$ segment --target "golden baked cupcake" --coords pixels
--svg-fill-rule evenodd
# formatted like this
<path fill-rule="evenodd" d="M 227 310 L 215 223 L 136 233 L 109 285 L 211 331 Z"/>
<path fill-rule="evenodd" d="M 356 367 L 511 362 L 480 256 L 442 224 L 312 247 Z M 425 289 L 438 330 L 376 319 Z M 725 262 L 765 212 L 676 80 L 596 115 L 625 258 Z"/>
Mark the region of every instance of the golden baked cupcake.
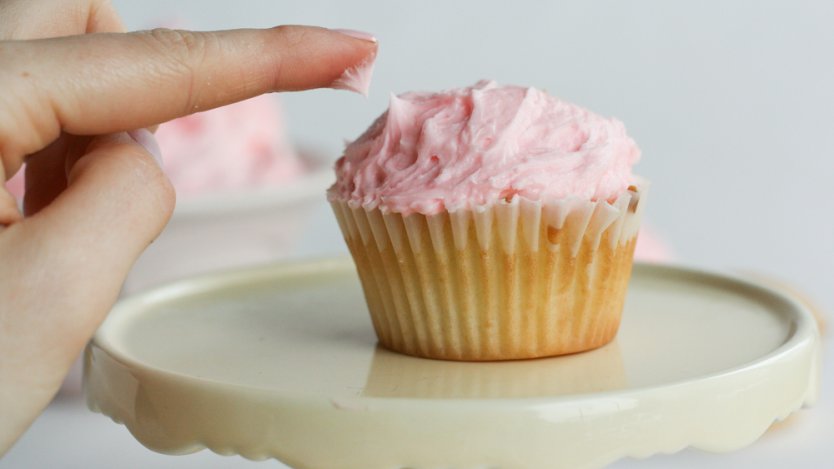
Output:
<path fill-rule="evenodd" d="M 389 108 L 359 139 L 349 144 L 336 164 L 336 181 L 327 194 L 354 259 L 378 339 L 385 348 L 414 356 L 456 360 L 507 360 L 559 355 L 592 349 L 608 343 L 618 332 L 647 183 L 631 173 L 641 153 L 619 120 L 602 117 L 533 88 L 502 86 L 484 80 L 471 87 L 435 93 L 408 93 L 392 98 Z"/>

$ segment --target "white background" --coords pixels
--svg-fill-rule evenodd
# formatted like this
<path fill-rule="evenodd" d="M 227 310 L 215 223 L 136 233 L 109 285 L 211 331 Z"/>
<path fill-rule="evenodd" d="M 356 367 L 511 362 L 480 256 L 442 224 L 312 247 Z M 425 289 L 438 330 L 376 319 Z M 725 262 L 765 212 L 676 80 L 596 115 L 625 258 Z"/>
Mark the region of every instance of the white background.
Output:
<path fill-rule="evenodd" d="M 670 241 L 680 262 L 713 268 L 764 273 L 786 280 L 808 294 L 825 311 L 834 311 L 834 209 L 831 202 L 834 154 L 834 2 L 788 1 L 683 2 L 635 1 L 549 3 L 533 1 L 425 2 L 377 1 L 131 1 L 115 1 L 131 30 L 168 23 L 199 29 L 270 26 L 289 23 L 360 29 L 375 33 L 381 44 L 370 98 L 329 90 L 284 95 L 283 100 L 294 140 L 338 157 L 344 140 L 356 137 L 386 106 L 389 94 L 412 90 L 434 90 L 471 84 L 481 78 L 539 87 L 602 114 L 620 117 L 644 152 L 636 171 L 653 182 L 648 218 L 651 224 Z M 58 400 L 2 462 L 1 467 L 222 467 L 254 465 L 239 458 L 223 458 L 206 452 L 178 458 L 153 454 L 135 443 L 124 428 L 85 410 L 77 397 Z M 821 403 L 747 449 L 728 455 L 708 455 L 694 451 L 637 462 L 624 462 L 616 467 L 834 467 L 834 410 L 829 400 L 832 367 L 826 369 Z M 323 207 L 298 255 L 344 252 L 334 222 Z"/>

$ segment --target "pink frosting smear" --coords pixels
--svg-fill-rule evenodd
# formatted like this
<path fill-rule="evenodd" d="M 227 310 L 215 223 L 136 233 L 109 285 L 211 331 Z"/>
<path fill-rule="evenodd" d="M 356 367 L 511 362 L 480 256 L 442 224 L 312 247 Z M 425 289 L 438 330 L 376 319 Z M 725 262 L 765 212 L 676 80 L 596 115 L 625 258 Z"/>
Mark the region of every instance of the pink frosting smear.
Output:
<path fill-rule="evenodd" d="M 24 180 L 25 167 L 21 167 L 19 171 L 10 179 L 5 183 L 6 189 L 17 199 L 21 201 L 24 195 L 24 189 L 25 185 Z"/>
<path fill-rule="evenodd" d="M 274 96 L 264 95 L 241 102 L 173 120 L 160 126 L 155 135 L 162 152 L 165 170 L 172 182 L 180 198 L 188 198 L 212 192 L 246 190 L 289 182 L 297 179 L 304 171 L 302 163 L 290 144 L 284 129 L 284 121 L 280 107 Z"/>
<path fill-rule="evenodd" d="M 342 75 L 330 85 L 331 88 L 352 91 L 367 97 L 369 90 L 374 68 L 375 60 L 375 54 L 359 64 L 344 71 Z"/>
<path fill-rule="evenodd" d="M 481 81 L 473 86 L 436 93 L 408 93 L 391 97 L 389 108 L 363 135 L 348 145 L 335 167 L 337 181 L 328 191 L 329 199 L 403 214 L 420 213 L 426 215 L 485 206 L 516 196 L 542 201 L 578 198 L 589 200 L 612 200 L 622 194 L 635 179 L 631 169 L 640 157 L 640 151 L 619 120 L 600 116 L 534 88 L 515 86 L 500 86 L 491 81 Z"/>

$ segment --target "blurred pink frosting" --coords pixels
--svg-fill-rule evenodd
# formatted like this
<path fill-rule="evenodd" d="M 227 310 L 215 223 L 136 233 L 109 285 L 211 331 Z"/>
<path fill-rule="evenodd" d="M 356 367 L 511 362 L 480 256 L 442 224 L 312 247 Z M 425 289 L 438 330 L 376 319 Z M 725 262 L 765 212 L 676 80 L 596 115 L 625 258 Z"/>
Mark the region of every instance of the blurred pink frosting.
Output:
<path fill-rule="evenodd" d="M 636 260 L 647 262 L 668 262 L 674 260 L 674 255 L 671 246 L 652 228 L 644 223 L 640 230 L 638 237 L 634 255 Z"/>
<path fill-rule="evenodd" d="M 488 205 L 504 198 L 517 195 L 534 200 L 576 197 L 593 200 L 610 200 L 621 194 L 635 179 L 630 167 L 639 160 L 640 152 L 620 121 L 600 116 L 534 88 L 498 85 L 490 81 L 482 81 L 473 86 L 436 93 L 409 93 L 391 97 L 389 108 L 365 133 L 347 147 L 335 167 L 337 180 L 327 193 L 329 197 L 365 207 L 377 207 L 406 215 L 412 213 L 431 214 Z"/>
<path fill-rule="evenodd" d="M 289 143 L 285 130 L 285 124 L 277 99 L 270 95 L 263 95 L 248 100 L 173 120 L 160 126 L 156 134 L 162 153 L 165 170 L 175 186 L 178 196 L 188 198 L 210 192 L 244 190 L 289 182 L 299 177 L 305 171 L 302 162 Z"/>
<path fill-rule="evenodd" d="M 24 182 L 24 177 L 25 167 L 21 167 L 19 171 L 9 180 L 5 184 L 7 189 L 13 196 L 19 200 L 23 199 L 25 183 Z"/>
<path fill-rule="evenodd" d="M 331 88 L 353 91 L 367 97 L 369 92 L 370 84 L 373 73 L 375 61 L 375 55 L 369 58 L 358 65 L 347 69 L 343 73 L 338 79 L 331 84 Z"/>

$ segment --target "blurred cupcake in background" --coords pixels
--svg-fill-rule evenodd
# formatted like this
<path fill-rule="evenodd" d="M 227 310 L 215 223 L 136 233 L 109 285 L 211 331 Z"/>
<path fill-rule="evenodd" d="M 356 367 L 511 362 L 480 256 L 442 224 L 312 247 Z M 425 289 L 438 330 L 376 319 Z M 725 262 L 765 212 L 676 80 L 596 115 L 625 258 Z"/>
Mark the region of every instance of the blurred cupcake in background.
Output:
<path fill-rule="evenodd" d="M 282 108 L 276 95 L 264 95 L 245 101 L 180 118 L 159 126 L 156 135 L 163 157 L 163 165 L 176 190 L 178 200 L 174 215 L 163 233 L 138 260 L 125 285 L 125 292 L 130 293 L 158 284 L 193 274 L 277 260 L 289 254 L 299 238 L 312 207 L 320 202 L 320 193 L 328 184 L 327 162 L 297 151 L 288 137 Z"/>
<path fill-rule="evenodd" d="M 288 138 L 284 120 L 277 98 L 268 94 L 212 110 L 182 117 L 161 125 L 155 134 L 164 158 L 164 167 L 176 190 L 178 201 L 184 202 L 198 198 L 202 195 L 246 191 L 272 187 L 293 182 L 300 178 L 308 169 L 295 151 Z"/>

